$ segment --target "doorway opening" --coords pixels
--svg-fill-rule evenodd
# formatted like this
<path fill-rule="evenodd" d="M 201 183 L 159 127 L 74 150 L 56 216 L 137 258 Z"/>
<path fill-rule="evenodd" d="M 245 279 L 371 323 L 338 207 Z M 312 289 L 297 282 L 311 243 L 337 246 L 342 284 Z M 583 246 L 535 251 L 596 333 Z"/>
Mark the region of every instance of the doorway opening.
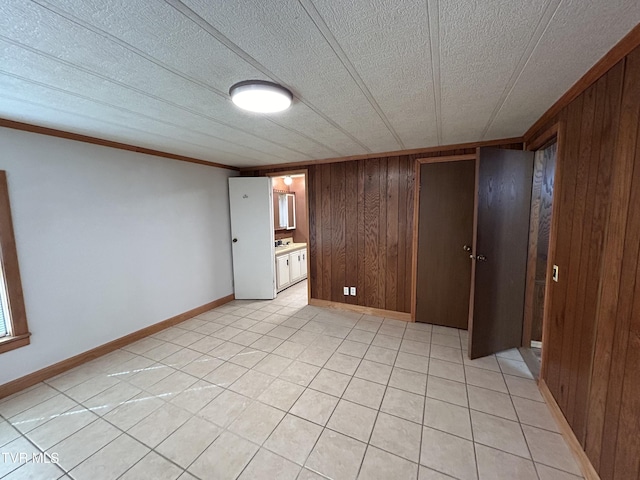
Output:
<path fill-rule="evenodd" d="M 535 151 L 532 189 L 527 274 L 525 293 L 525 304 L 522 345 L 520 353 L 534 376 L 538 379 L 541 366 L 543 348 L 543 329 L 546 291 L 549 282 L 553 280 L 552 268 L 549 264 L 549 252 L 551 232 L 555 174 L 556 170 L 558 145 L 557 140 L 557 130 L 553 130 L 546 138 L 542 137 L 542 143 L 528 145 L 530 150 Z"/>
<path fill-rule="evenodd" d="M 530 201 L 534 153 L 521 150 L 481 147 L 474 154 L 428 159 L 417 166 L 416 177 L 420 182 L 416 197 L 414 215 L 415 289 L 414 317 L 416 321 L 468 330 L 468 356 L 472 360 L 521 346 L 528 239 Z"/>
<path fill-rule="evenodd" d="M 274 243 L 275 249 L 275 271 L 276 299 L 284 302 L 293 297 L 299 303 L 305 291 L 306 306 L 310 297 L 310 283 L 307 279 L 310 270 L 309 247 L 309 214 L 307 196 L 307 170 L 297 170 L 267 174 L 271 177 L 273 192 Z"/>

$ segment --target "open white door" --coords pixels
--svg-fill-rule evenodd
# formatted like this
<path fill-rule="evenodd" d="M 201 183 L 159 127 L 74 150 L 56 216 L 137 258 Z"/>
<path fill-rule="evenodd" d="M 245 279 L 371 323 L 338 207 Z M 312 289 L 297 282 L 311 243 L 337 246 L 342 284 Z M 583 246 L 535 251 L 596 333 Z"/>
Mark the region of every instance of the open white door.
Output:
<path fill-rule="evenodd" d="M 235 299 L 274 299 L 276 294 L 275 281 L 275 267 L 273 203 L 271 177 L 230 177 L 229 184 L 230 208 Z"/>

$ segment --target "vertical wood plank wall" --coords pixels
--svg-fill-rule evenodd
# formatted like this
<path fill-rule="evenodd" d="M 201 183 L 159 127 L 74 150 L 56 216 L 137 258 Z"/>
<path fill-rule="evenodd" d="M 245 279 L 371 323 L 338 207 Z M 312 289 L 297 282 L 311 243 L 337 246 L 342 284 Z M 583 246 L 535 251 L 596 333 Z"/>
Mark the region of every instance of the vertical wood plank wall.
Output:
<path fill-rule="evenodd" d="M 308 168 L 309 236 L 311 298 L 407 313 L 411 312 L 413 210 L 415 187 L 415 161 L 420 158 L 475 154 L 475 147 L 417 154 L 309 165 L 301 168 Z M 242 172 L 246 177 L 289 170 L 284 167 L 267 170 Z M 356 297 L 343 295 L 343 286 L 357 287 Z M 497 148 L 523 149 L 521 143 L 499 145 Z"/>
<path fill-rule="evenodd" d="M 556 251 L 553 262 L 560 267 L 560 283 L 551 283 L 549 320 L 545 337 L 546 361 L 542 375 L 596 470 L 603 480 L 640 479 L 640 309 L 640 271 L 638 264 L 640 241 L 640 46 L 582 93 L 527 141 L 556 123 L 564 123 L 564 140 L 558 160 L 557 196 Z"/>

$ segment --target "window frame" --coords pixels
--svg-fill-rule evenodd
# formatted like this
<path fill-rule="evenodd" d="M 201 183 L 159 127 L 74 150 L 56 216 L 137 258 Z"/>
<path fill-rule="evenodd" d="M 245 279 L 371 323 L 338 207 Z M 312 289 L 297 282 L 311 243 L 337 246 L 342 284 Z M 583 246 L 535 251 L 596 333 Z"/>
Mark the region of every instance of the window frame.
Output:
<path fill-rule="evenodd" d="M 11 212 L 6 171 L 0 169 L 0 266 L 4 274 L 4 286 L 0 285 L 6 291 L 6 302 L 8 307 L 6 323 L 10 335 L 0 338 L 0 354 L 9 351 L 25 346 L 30 344 L 30 334 L 28 326 L 19 266 Z"/>

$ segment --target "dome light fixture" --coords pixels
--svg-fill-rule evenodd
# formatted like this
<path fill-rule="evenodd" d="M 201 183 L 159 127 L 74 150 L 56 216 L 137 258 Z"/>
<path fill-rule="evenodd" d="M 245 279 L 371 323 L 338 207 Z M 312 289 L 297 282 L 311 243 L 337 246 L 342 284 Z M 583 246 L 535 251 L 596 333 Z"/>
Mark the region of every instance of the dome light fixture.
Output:
<path fill-rule="evenodd" d="M 293 95 L 289 90 L 277 84 L 271 82 L 259 80 L 247 80 L 235 84 L 230 88 L 229 93 L 234 104 L 243 109 L 254 112 L 261 113 L 273 113 L 282 111 L 288 109 L 292 103 Z"/>
<path fill-rule="evenodd" d="M 294 182 L 293 181 L 291 176 L 286 176 L 285 175 L 284 180 L 285 185 L 290 185 Z"/>

